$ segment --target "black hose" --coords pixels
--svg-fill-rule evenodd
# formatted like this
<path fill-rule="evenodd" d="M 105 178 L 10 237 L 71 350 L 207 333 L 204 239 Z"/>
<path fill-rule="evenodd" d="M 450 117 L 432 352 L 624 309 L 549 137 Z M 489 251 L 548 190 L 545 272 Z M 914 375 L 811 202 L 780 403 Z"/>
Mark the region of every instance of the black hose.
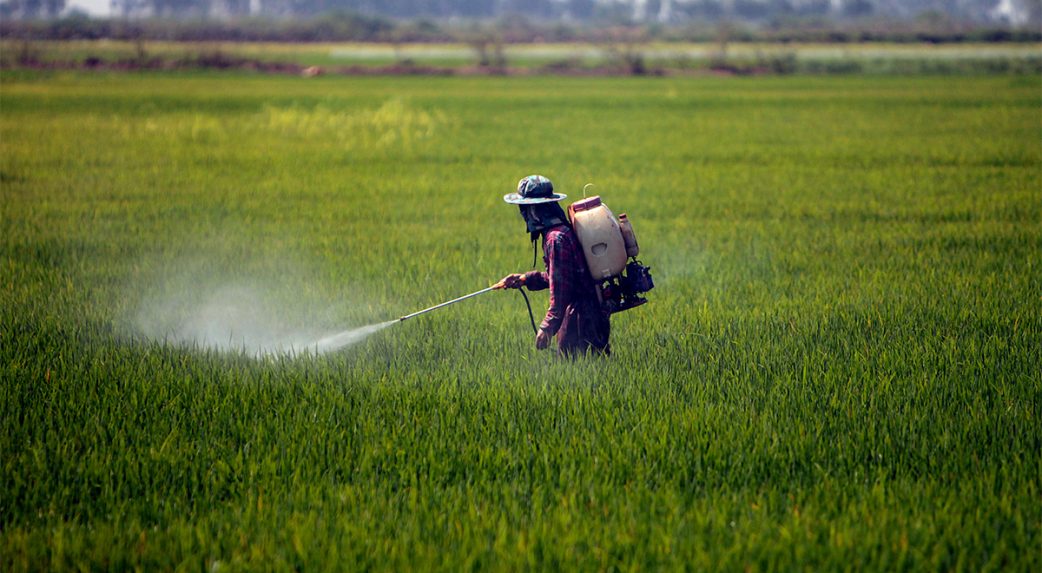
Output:
<path fill-rule="evenodd" d="M 524 292 L 524 288 L 520 287 L 518 290 L 524 298 L 527 308 L 533 332 L 538 334 L 538 330 L 534 321 L 534 317 L 530 303 L 526 293 Z"/>
<path fill-rule="evenodd" d="M 529 299 L 524 291 L 524 286 L 519 286 L 518 289 L 525 301 L 529 316 L 531 325 L 534 333 L 538 334 L 538 329 L 534 321 L 534 317 Z M 532 269 L 535 269 L 537 258 L 537 253 L 538 253 L 535 233 L 532 237 L 533 255 Z"/>

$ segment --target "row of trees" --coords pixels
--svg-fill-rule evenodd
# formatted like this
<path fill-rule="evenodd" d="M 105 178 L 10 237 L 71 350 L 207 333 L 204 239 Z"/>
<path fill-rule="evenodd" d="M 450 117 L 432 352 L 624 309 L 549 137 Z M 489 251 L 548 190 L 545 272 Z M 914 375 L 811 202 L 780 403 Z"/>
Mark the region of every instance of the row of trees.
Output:
<path fill-rule="evenodd" d="M 1042 22 L 1042 0 L 110 0 L 111 17 L 126 19 L 238 19 L 246 17 L 276 19 L 311 17 L 332 12 L 344 12 L 397 19 L 456 19 L 487 20 L 519 15 L 539 21 L 588 22 L 595 21 L 677 24 L 693 21 L 724 21 L 770 22 L 788 19 L 808 19 L 845 20 L 870 18 L 896 20 L 943 18 L 964 22 L 1033 26 Z M 0 15 L 8 19 L 50 19 L 66 13 L 67 0 L 1 0 Z"/>
<path fill-rule="evenodd" d="M 18 19 L 51 19 L 59 17 L 66 10 L 66 0 L 7 0 L 0 3 L 0 17 L 7 19 L 13 18 Z"/>

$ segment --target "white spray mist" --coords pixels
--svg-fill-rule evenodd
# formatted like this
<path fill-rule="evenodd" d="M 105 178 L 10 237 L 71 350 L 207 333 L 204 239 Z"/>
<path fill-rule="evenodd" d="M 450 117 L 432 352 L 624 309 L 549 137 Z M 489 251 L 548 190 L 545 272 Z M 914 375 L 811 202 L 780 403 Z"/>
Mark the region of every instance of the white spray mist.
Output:
<path fill-rule="evenodd" d="M 272 296 L 263 294 L 263 290 L 253 286 L 225 285 L 210 289 L 206 292 L 191 292 L 152 301 L 144 305 L 138 314 L 136 322 L 139 332 L 147 338 L 175 344 L 245 353 L 257 356 L 273 355 L 320 354 L 336 351 L 360 342 L 369 336 L 394 324 L 397 320 L 368 325 L 331 334 L 327 330 L 301 325 L 315 321 L 301 318 L 287 318 L 286 305 L 278 305 Z"/>
<path fill-rule="evenodd" d="M 385 322 L 348 330 L 319 339 L 312 345 L 308 345 L 307 349 L 319 354 L 337 350 L 359 342 L 371 335 L 392 325 L 400 321 L 393 320 Z"/>

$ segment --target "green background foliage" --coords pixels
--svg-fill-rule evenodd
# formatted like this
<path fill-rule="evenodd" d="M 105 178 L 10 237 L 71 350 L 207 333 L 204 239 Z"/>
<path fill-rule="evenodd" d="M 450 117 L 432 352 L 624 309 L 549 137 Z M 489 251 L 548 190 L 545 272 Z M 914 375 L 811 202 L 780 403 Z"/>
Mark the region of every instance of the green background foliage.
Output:
<path fill-rule="evenodd" d="M 96 568 L 313 570 L 522 568 L 791 570 L 795 569 L 1030 570 L 1039 569 L 1042 365 L 1042 200 L 1039 78 L 304 78 L 205 74 L 94 75 L 4 72 L 0 121 L 2 232 L 0 243 L 0 570 Z M 613 209 L 629 213 L 657 283 L 648 305 L 613 317 L 613 357 L 567 361 L 534 349 L 522 301 L 512 293 L 493 293 L 393 327 L 341 352 L 319 356 L 255 356 L 165 343 L 163 334 L 227 284 L 259 292 L 256 309 L 276 323 L 328 331 L 382 321 L 482 288 L 507 273 L 527 270 L 532 256 L 519 215 L 500 198 L 529 173 L 543 173 L 574 200 L 588 181 Z"/>

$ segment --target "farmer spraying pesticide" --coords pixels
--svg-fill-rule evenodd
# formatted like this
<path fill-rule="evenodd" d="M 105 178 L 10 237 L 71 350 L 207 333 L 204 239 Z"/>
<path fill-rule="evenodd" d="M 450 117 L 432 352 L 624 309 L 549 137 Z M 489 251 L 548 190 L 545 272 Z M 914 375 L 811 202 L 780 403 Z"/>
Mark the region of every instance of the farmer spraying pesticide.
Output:
<path fill-rule="evenodd" d="M 510 274 L 500 281 L 505 288 L 520 288 L 524 286 L 533 291 L 550 289 L 549 308 L 537 331 L 535 344 L 538 349 L 548 348 L 551 337 L 557 335 L 559 352 L 566 354 L 589 352 L 609 354 L 610 315 L 599 302 L 594 282 L 587 268 L 580 245 L 564 211 L 558 203 L 566 195 L 554 193 L 551 180 L 539 175 L 532 175 L 520 180 L 516 193 L 505 195 L 504 201 L 518 205 L 533 241 L 541 237 L 546 272 L 536 270 L 523 274 Z"/>
<path fill-rule="evenodd" d="M 505 276 L 497 286 L 519 289 L 526 286 L 530 291 L 550 289 L 549 308 L 536 333 L 536 348 L 547 348 L 552 337 L 556 335 L 559 351 L 566 355 L 588 353 L 610 354 L 610 314 L 647 302 L 639 295 L 653 287 L 649 271 L 635 260 L 627 267 L 626 256 L 635 257 L 638 251 L 635 239 L 626 216 L 622 215 L 620 224 L 597 196 L 572 204 L 567 215 L 558 203 L 566 195 L 554 193 L 552 182 L 539 174 L 522 178 L 516 192 L 504 196 L 505 202 L 518 205 L 533 242 L 541 236 L 546 270 Z"/>
<path fill-rule="evenodd" d="M 539 175 L 532 175 L 520 180 L 517 192 L 503 196 L 505 201 L 518 206 L 533 244 L 541 237 L 546 272 L 535 270 L 522 274 L 510 274 L 494 285 L 402 317 L 392 323 L 408 320 L 489 292 L 506 288 L 550 291 L 549 308 L 539 327 L 532 321 L 537 349 L 546 349 L 555 335 L 560 354 L 571 356 L 586 353 L 610 355 L 610 315 L 646 303 L 643 294 L 654 287 L 649 268 L 635 259 L 639 251 L 631 225 L 625 213 L 616 218 L 598 196 L 579 201 L 569 206 L 567 215 L 558 203 L 566 195 L 554 193 L 551 180 Z"/>

